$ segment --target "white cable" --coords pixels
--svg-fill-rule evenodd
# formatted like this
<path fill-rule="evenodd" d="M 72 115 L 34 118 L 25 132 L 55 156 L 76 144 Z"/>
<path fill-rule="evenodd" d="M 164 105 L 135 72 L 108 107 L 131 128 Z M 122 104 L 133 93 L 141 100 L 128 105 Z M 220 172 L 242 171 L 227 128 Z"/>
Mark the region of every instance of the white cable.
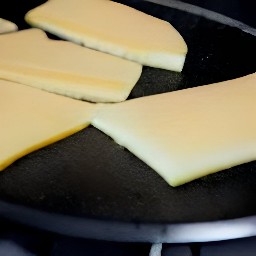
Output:
<path fill-rule="evenodd" d="M 154 243 L 156 244 L 152 244 L 151 249 L 149 255 L 150 256 L 161 256 L 162 247 L 162 243 Z"/>

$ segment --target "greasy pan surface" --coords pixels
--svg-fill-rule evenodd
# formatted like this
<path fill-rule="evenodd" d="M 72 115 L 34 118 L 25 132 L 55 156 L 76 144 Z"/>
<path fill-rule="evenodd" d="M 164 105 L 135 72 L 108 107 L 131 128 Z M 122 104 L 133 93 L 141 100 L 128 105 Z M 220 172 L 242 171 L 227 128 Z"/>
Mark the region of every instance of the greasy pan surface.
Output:
<path fill-rule="evenodd" d="M 35 210 L 35 222 L 37 213 L 44 213 L 72 217 L 83 220 L 87 219 L 124 222 L 132 225 L 152 223 L 166 223 L 170 224 L 191 223 L 226 220 L 256 215 L 256 162 L 241 165 L 194 181 L 176 188 L 171 187 L 149 167 L 126 150 L 118 145 L 108 137 L 92 126 L 68 138 L 28 155 L 17 161 L 0 174 L 0 202 L 4 202 L 6 209 L 1 209 L 0 203 L 0 215 L 34 225 L 32 218 L 28 221 L 21 218 L 17 210 L 21 206 L 31 210 Z M 140 1 L 123 1 L 123 2 L 152 15 L 168 21 L 179 31 L 186 41 L 189 51 L 183 72 L 179 73 L 144 67 L 142 76 L 128 98 L 134 98 L 216 82 L 243 76 L 256 71 L 255 56 L 256 37 L 234 28 L 170 8 Z M 0 9 L 0 17 L 16 22 L 20 29 L 29 28 L 23 19 L 25 12 L 45 1 L 18 1 L 10 0 Z M 8 209 L 8 205 L 16 206 L 15 213 L 12 208 Z M 104 234 L 99 237 L 104 238 Z"/>

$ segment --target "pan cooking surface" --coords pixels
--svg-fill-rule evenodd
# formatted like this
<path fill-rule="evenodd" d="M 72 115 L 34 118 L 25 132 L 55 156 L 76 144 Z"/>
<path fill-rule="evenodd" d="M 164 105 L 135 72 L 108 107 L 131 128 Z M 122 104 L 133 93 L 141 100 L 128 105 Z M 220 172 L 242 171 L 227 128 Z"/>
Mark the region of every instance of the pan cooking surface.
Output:
<path fill-rule="evenodd" d="M 186 223 L 225 220 L 256 215 L 256 162 L 241 165 L 194 181 L 176 188 L 171 187 L 149 167 L 125 149 L 117 144 L 104 134 L 92 127 L 90 127 L 70 137 L 28 155 L 17 161 L 0 174 L 0 201 L 46 213 L 69 216 L 76 218 L 113 221 L 124 221 L 128 223 Z M 146 2 L 129 0 L 123 2 L 145 12 L 170 22 L 183 36 L 189 48 L 184 70 L 180 73 L 145 67 L 141 77 L 137 84 L 130 94 L 129 99 L 192 87 L 239 77 L 256 71 L 255 59 L 256 55 L 255 51 L 256 39 L 251 35 L 236 29 L 188 13 Z M 42 1 L 30 1 L 8 1 L 8 5 L 2 7 L 1 16 L 17 23 L 20 29 L 29 28 L 22 18 L 28 10 L 42 3 Z M 10 10 L 15 5 L 15 16 Z"/>

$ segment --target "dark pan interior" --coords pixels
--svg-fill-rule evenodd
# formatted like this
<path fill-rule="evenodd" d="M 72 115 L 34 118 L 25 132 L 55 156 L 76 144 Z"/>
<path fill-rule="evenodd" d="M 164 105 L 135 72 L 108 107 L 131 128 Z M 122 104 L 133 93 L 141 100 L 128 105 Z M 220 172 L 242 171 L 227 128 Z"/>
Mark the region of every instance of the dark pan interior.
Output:
<path fill-rule="evenodd" d="M 225 220 L 254 215 L 256 214 L 256 162 L 241 165 L 194 181 L 176 188 L 171 187 L 149 167 L 129 152 L 118 145 L 108 137 L 93 127 L 90 127 L 70 137 L 28 155 L 17 161 L 0 174 L 0 200 L 6 202 L 45 212 L 58 214 L 86 219 L 113 220 L 144 223 L 181 223 Z M 170 22 L 181 34 L 187 43 L 189 51 L 187 57 L 184 70 L 180 73 L 145 67 L 141 77 L 137 84 L 130 94 L 129 99 L 177 90 L 239 77 L 256 71 L 255 56 L 256 38 L 238 29 L 226 26 L 188 13 L 142 1 L 127 1 L 123 2 L 145 12 Z M 2 17 L 16 22 L 21 30 L 30 27 L 22 20 L 26 12 L 45 1 L 28 0 L 20 1 L 8 0 L 1 8 L 0 13 Z"/>

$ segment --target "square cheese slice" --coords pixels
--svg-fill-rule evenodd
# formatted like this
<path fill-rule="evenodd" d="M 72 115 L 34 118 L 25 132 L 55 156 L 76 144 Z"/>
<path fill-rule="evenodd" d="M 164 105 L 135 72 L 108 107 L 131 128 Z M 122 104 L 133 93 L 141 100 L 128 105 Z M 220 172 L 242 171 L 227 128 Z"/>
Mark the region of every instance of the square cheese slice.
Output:
<path fill-rule="evenodd" d="M 60 37 L 83 45 L 92 48 L 125 58 L 148 66 L 170 70 L 181 71 L 183 67 L 187 51 L 187 47 L 182 37 L 172 25 L 167 22 L 146 14 L 137 10 L 116 2 L 108 0 L 51 0 L 38 7 L 28 12 L 25 17 L 26 21 L 33 26 L 41 28 Z"/>
<path fill-rule="evenodd" d="M 0 171 L 4 169 L 16 160 L 29 153 L 66 137 L 78 131 L 83 129 L 89 125 L 95 108 L 95 104 L 80 101 L 57 95 L 23 85 L 7 81 L 0 80 L 0 118 L 1 122 L 0 127 Z"/>
<path fill-rule="evenodd" d="M 79 99 L 95 102 L 119 102 L 126 99 L 142 73 L 142 65 L 100 52 L 82 47 L 72 43 L 58 40 L 50 40 L 42 30 L 36 29 L 29 29 L 5 35 L 0 35 L 0 78 L 5 79 L 46 90 L 47 91 Z"/>
<path fill-rule="evenodd" d="M 167 181 L 171 186 L 177 186 L 212 173 L 254 160 L 256 160 L 256 73 L 237 79 L 214 84 L 136 99 L 113 105 L 104 105 L 94 117 L 92 124 L 111 137 L 119 144 L 125 147 L 151 167 Z"/>

